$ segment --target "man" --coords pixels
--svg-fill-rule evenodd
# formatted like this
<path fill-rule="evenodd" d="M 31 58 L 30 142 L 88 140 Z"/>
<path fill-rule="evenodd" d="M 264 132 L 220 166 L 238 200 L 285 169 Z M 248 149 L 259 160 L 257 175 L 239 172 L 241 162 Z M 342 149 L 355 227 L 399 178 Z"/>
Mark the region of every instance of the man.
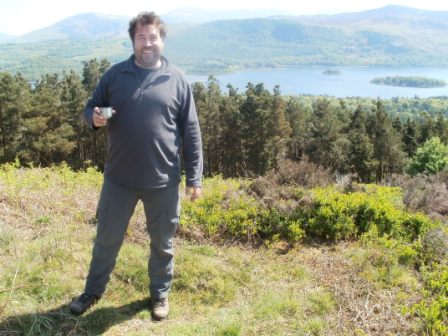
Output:
<path fill-rule="evenodd" d="M 159 17 L 152 12 L 143 12 L 130 21 L 129 32 L 133 45 L 133 55 L 127 60 L 112 66 L 101 79 L 86 106 L 84 113 L 88 125 L 95 130 L 107 125 L 108 151 L 104 173 L 104 179 L 97 211 L 98 224 L 91 262 L 84 292 L 69 304 L 70 312 L 78 315 L 83 313 L 100 299 L 109 280 L 130 219 L 139 199 L 143 202 L 151 242 L 148 270 L 150 281 L 150 299 L 153 319 L 160 320 L 166 318 L 169 311 L 168 296 L 173 276 L 173 239 L 179 220 L 180 146 L 182 151 L 186 174 L 187 192 L 193 201 L 201 195 L 202 161 L 202 148 L 200 131 L 191 89 L 183 74 L 162 56 L 166 29 Z M 109 120 L 101 115 L 99 107 L 113 107 L 113 115 Z"/>

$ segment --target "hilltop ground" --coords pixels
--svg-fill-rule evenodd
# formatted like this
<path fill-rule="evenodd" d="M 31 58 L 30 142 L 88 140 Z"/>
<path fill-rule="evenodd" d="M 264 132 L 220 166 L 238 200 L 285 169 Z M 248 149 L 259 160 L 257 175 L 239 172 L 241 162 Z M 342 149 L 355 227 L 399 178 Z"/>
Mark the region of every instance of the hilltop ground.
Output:
<path fill-rule="evenodd" d="M 414 335 L 419 333 L 422 323 L 415 314 L 408 313 L 405 309 L 421 299 L 421 287 L 417 273 L 411 268 L 388 264 L 386 251 L 358 241 L 349 241 L 338 243 L 307 243 L 292 245 L 274 240 L 258 246 L 228 241 L 215 242 L 201 238 L 193 239 L 181 229 L 176 242 L 176 274 L 170 299 L 171 313 L 167 321 L 152 322 L 147 308 L 148 282 L 146 271 L 148 244 L 144 228 L 144 215 L 140 204 L 133 217 L 112 278 L 104 297 L 93 309 L 80 318 L 68 314 L 66 304 L 82 290 L 90 256 L 90 251 L 95 231 L 94 214 L 102 176 L 94 171 L 79 174 L 63 168 L 54 170 L 45 169 L 3 170 L 0 182 L 0 335 L 298 335 Z"/>

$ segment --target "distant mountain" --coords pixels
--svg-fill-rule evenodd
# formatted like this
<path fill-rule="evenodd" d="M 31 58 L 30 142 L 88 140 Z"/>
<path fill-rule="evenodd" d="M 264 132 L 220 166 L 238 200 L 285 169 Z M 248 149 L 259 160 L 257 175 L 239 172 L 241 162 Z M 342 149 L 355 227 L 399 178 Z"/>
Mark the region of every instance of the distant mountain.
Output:
<path fill-rule="evenodd" d="M 286 15 L 289 13 L 285 10 L 269 9 L 240 10 L 219 10 L 209 9 L 187 8 L 182 8 L 170 12 L 162 16 L 162 19 L 168 24 L 197 24 L 220 20 L 244 19 L 255 18 L 264 18 L 273 16 Z"/>
<path fill-rule="evenodd" d="M 3 39 L 0 33 L 0 40 L 16 43 L 33 42 L 61 39 L 94 39 L 108 37 L 123 37 L 127 36 L 127 30 L 131 17 L 107 15 L 96 13 L 84 13 L 75 15 L 49 26 L 15 38 L 11 40 L 12 35 L 5 35 Z M 208 9 L 188 8 L 177 9 L 161 16 L 166 24 L 171 26 L 176 25 L 173 29 L 177 31 L 178 27 L 185 27 L 185 24 L 199 24 L 219 20 L 257 18 L 261 18 L 276 15 L 285 15 L 286 11 L 276 10 L 230 10 L 224 11 Z"/>
<path fill-rule="evenodd" d="M 191 71 L 196 72 L 202 70 L 206 72 L 215 68 L 231 70 L 239 66 L 264 66 L 303 65 L 346 66 L 377 65 L 448 66 L 448 12 L 428 11 L 399 6 L 388 6 L 378 9 L 361 12 L 333 15 L 293 16 L 281 16 L 259 19 L 216 21 L 191 27 L 176 34 L 172 37 L 167 49 L 179 64 L 184 60 L 179 55 L 188 54 L 188 64 L 192 64 Z"/>
<path fill-rule="evenodd" d="M 442 27 L 447 27 L 448 23 L 448 11 L 434 11 L 418 9 L 403 6 L 393 5 L 389 5 L 381 8 L 358 12 L 330 15 L 296 16 L 297 20 L 303 23 L 324 25 L 341 26 L 343 25 L 360 26 L 366 27 L 381 24 L 394 26 L 403 24 L 404 23 L 411 23 L 413 24 L 424 23 L 425 26 L 428 22 L 433 22 L 432 27 L 437 27 L 440 23 Z"/>
<path fill-rule="evenodd" d="M 20 37 L 17 42 L 31 42 L 60 39 L 71 39 L 75 40 L 86 39 L 93 39 L 109 37 L 117 38 L 126 36 L 129 22 L 129 18 L 125 16 L 116 16 L 93 13 L 86 13 L 73 16 L 49 26 L 29 33 L 21 36 Z"/>
<path fill-rule="evenodd" d="M 169 22 L 165 53 L 169 59 L 191 73 L 213 74 L 250 68 L 296 65 L 353 66 L 379 65 L 386 66 L 448 66 L 448 12 L 429 11 L 397 6 L 387 6 L 382 8 L 368 11 L 335 15 L 289 16 L 279 15 L 263 18 L 219 20 L 198 24 L 191 24 L 193 12 L 186 10 L 173 12 L 162 18 Z M 29 42 L 25 44 L 0 43 L 0 71 L 22 72 L 27 77 L 38 78 L 42 73 L 59 72 L 69 69 L 80 70 L 83 61 L 92 58 L 108 58 L 112 63 L 129 56 L 132 52 L 132 45 L 127 35 L 129 17 L 116 17 L 90 13 L 78 15 L 22 37 Z M 204 12 L 197 12 L 197 20 L 206 20 Z M 210 12 L 209 19 L 214 18 Z"/>

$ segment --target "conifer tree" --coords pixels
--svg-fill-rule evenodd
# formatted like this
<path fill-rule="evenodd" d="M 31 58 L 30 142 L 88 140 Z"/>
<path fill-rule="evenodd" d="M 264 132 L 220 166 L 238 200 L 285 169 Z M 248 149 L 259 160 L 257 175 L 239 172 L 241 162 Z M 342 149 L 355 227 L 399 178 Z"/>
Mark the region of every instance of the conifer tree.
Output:
<path fill-rule="evenodd" d="M 369 127 L 370 129 L 370 135 L 374 148 L 374 157 L 377 163 L 376 172 L 376 178 L 377 182 L 382 181 L 387 174 L 400 173 L 404 166 L 405 155 L 402 149 L 402 145 L 401 138 L 397 132 L 392 126 L 392 123 L 390 118 L 386 112 L 381 101 L 377 100 Z"/>
<path fill-rule="evenodd" d="M 291 134 L 289 146 L 289 158 L 293 160 L 299 160 L 303 157 L 305 144 L 306 130 L 307 124 L 312 113 L 312 109 L 311 105 L 305 105 L 304 101 L 294 98 L 289 98 L 286 104 L 285 114 L 291 128 Z"/>
<path fill-rule="evenodd" d="M 434 122 L 431 116 L 426 112 L 425 112 L 421 114 L 421 121 L 419 125 L 420 126 L 419 131 L 419 144 L 422 144 L 434 136 Z"/>
<path fill-rule="evenodd" d="M 434 131 L 435 135 L 439 138 L 442 143 L 447 144 L 448 144 L 448 121 L 446 120 L 441 112 L 438 112 L 437 114 L 435 123 L 434 127 Z"/>
<path fill-rule="evenodd" d="M 76 145 L 76 149 L 74 150 L 70 159 L 71 166 L 78 168 L 88 161 L 92 160 L 92 140 L 91 132 L 86 126 L 83 116 L 83 111 L 87 98 L 87 94 L 82 83 L 81 77 L 73 71 L 70 71 L 65 74 L 61 82 L 61 111 L 66 121 L 72 128 L 75 135 L 73 139 Z"/>
<path fill-rule="evenodd" d="M 252 83 L 248 83 L 245 95 L 245 99 L 240 109 L 241 115 L 241 126 L 240 133 L 242 141 L 242 163 L 245 174 L 262 174 L 266 168 L 266 164 L 263 160 L 264 141 L 266 130 L 263 126 L 265 123 L 268 108 L 267 104 L 263 105 L 260 98 L 260 87 L 256 88 Z"/>
<path fill-rule="evenodd" d="M 414 156 L 418 147 L 418 140 L 419 136 L 418 132 L 418 128 L 417 124 L 414 119 L 407 119 L 405 123 L 404 123 L 402 140 L 404 145 L 404 150 L 408 157 L 410 157 Z"/>
<path fill-rule="evenodd" d="M 20 74 L 13 76 L 8 73 L 0 73 L 0 162 L 11 162 L 15 159 L 22 143 L 24 130 L 23 117 L 29 109 L 29 101 L 30 86 Z"/>
<path fill-rule="evenodd" d="M 290 141 L 290 137 L 292 132 L 291 127 L 286 117 L 286 102 L 281 95 L 279 86 L 275 86 L 272 97 L 271 112 L 268 119 L 267 126 L 270 131 L 268 135 L 267 149 L 269 153 L 269 167 L 276 167 L 279 162 L 286 159 L 288 150 L 288 145 Z"/>
<path fill-rule="evenodd" d="M 392 126 L 398 133 L 402 133 L 403 131 L 403 126 L 401 121 L 399 117 L 395 117 L 392 122 Z"/>
<path fill-rule="evenodd" d="M 61 100 L 61 87 L 58 75 L 55 74 L 51 75 L 46 74 L 38 83 L 32 95 L 33 105 L 29 112 L 24 118 L 25 136 L 24 146 L 20 152 L 20 156 L 26 161 L 41 165 L 47 166 L 53 163 L 57 163 L 68 160 L 70 155 L 76 146 L 74 139 L 75 134 L 73 128 L 70 124 L 69 118 L 63 111 Z"/>
<path fill-rule="evenodd" d="M 305 153 L 311 161 L 319 165 L 329 168 L 334 171 L 338 168 L 334 163 L 340 159 L 335 157 L 338 155 L 337 141 L 339 137 L 342 126 L 338 120 L 334 109 L 332 109 L 330 100 L 324 97 L 319 97 L 314 101 L 313 108 L 313 113 L 307 128 L 306 135 Z"/>
<path fill-rule="evenodd" d="M 274 132 L 269 128 L 274 126 L 272 114 L 272 98 L 270 93 L 261 82 L 255 86 L 250 82 L 247 86 L 245 99 L 240 109 L 241 115 L 241 129 L 243 161 L 244 168 L 247 174 L 254 175 L 262 175 L 272 168 L 274 168 L 275 160 L 275 154 L 273 148 L 269 145 Z"/>
<path fill-rule="evenodd" d="M 227 177 L 233 177 L 243 175 L 242 164 L 242 145 L 241 122 L 240 107 L 243 101 L 242 95 L 238 94 L 236 89 L 230 84 L 227 86 L 228 90 L 228 96 L 222 99 L 220 108 L 221 114 L 222 139 L 221 143 L 222 149 L 222 157 L 221 172 Z"/>
<path fill-rule="evenodd" d="M 207 84 L 204 106 L 202 110 L 202 114 L 200 118 L 201 124 L 201 129 L 203 141 L 204 160 L 206 171 L 208 171 L 209 175 L 219 173 L 222 154 L 222 148 L 221 144 L 222 134 L 222 126 L 220 112 L 221 98 L 221 92 L 219 84 L 217 80 L 214 76 L 209 76 Z"/>
<path fill-rule="evenodd" d="M 110 62 L 106 59 L 102 59 L 99 61 L 95 58 L 83 62 L 82 78 L 82 83 L 86 91 L 90 96 L 98 82 L 107 69 L 110 67 Z"/>
<path fill-rule="evenodd" d="M 349 154 L 349 160 L 351 168 L 363 182 L 371 182 L 374 171 L 375 164 L 373 159 L 374 149 L 366 130 L 367 117 L 367 113 L 358 105 L 354 113 L 352 114 L 349 129 L 348 138 L 350 143 Z"/>

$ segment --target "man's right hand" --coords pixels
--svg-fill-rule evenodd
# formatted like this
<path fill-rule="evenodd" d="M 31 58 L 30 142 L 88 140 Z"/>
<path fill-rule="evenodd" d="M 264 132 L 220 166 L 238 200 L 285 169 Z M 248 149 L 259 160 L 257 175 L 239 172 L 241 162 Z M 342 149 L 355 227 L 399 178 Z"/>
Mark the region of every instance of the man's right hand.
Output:
<path fill-rule="evenodd" d="M 107 118 L 106 118 L 100 114 L 100 110 L 99 107 L 95 107 L 93 111 L 92 119 L 93 123 L 93 126 L 99 128 L 99 127 L 103 127 L 105 126 L 107 122 Z"/>

